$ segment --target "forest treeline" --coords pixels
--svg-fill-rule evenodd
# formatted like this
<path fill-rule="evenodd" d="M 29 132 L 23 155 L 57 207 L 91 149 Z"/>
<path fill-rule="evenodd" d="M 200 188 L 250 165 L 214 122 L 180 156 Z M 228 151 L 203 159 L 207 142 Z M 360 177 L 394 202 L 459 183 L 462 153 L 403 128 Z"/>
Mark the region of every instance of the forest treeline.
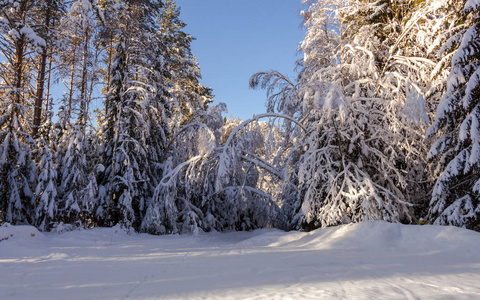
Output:
<path fill-rule="evenodd" d="M 144 0 L 8 0 L 0 2 L 0 223 L 31 224 L 44 231 L 120 225 L 128 229 L 155 234 L 252 229 L 266 227 L 303 230 L 369 220 L 381 220 L 414 224 L 422 218 L 428 223 L 460 226 L 480 231 L 480 0 L 303 0 L 307 8 L 302 14 L 306 35 L 299 48 L 304 57 L 297 62 L 298 75 L 295 80 L 275 71 L 258 72 L 250 80 L 250 86 L 267 90 L 266 113 L 245 121 L 224 118 L 225 104 L 212 105 L 213 91 L 201 84 L 200 68 L 190 48 L 193 37 L 186 33 L 175 0 Z M 67 90 L 60 96 L 52 90 L 60 84 Z"/>

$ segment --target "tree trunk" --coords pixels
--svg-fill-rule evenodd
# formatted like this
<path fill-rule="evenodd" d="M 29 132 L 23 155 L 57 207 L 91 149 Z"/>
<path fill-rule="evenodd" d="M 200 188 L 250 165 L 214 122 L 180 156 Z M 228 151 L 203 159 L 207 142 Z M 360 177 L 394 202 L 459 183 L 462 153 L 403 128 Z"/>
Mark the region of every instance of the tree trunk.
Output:
<path fill-rule="evenodd" d="M 84 40 L 82 68 L 81 94 L 80 97 L 80 124 L 82 128 L 82 132 L 84 131 L 84 127 L 86 124 L 88 112 L 87 109 L 87 66 L 88 52 L 89 38 L 88 27 L 85 31 Z"/>
<path fill-rule="evenodd" d="M 39 69 L 37 78 L 34 110 L 33 131 L 33 137 L 36 137 L 41 123 L 42 109 L 43 96 L 44 92 L 45 82 L 47 58 L 47 48 L 46 46 L 41 55 L 39 65 Z M 52 0 L 47 0 L 47 10 L 45 16 L 46 35 L 45 39 L 48 41 L 49 37 L 48 36 L 51 16 Z"/>
<path fill-rule="evenodd" d="M 52 62 L 53 60 L 51 50 L 48 56 L 49 56 L 49 60 L 48 65 L 49 63 L 48 70 L 47 86 L 46 97 L 45 110 L 46 112 L 49 108 L 50 91 L 51 81 Z"/>
<path fill-rule="evenodd" d="M 15 41 L 15 52 L 14 75 L 14 82 L 13 87 L 14 85 L 15 90 L 13 98 L 13 103 L 17 104 L 23 104 L 22 101 L 23 78 L 24 60 L 25 41 L 23 38 Z M 18 106 L 16 106 L 12 113 L 16 112 Z"/>
<path fill-rule="evenodd" d="M 113 56 L 113 30 L 110 35 L 110 46 L 108 58 L 108 62 L 107 79 L 107 83 L 106 81 L 107 87 L 107 94 L 109 93 L 110 89 L 111 71 Z M 105 106 L 105 116 L 109 115 L 108 114 L 108 104 L 106 101 Z"/>
<path fill-rule="evenodd" d="M 74 42 L 72 52 L 73 50 L 72 56 L 72 60 L 70 84 L 69 90 L 68 107 L 68 117 L 70 121 L 72 108 L 73 96 L 73 92 L 74 80 L 75 70 L 76 56 L 76 52 L 77 46 L 76 42 Z"/>

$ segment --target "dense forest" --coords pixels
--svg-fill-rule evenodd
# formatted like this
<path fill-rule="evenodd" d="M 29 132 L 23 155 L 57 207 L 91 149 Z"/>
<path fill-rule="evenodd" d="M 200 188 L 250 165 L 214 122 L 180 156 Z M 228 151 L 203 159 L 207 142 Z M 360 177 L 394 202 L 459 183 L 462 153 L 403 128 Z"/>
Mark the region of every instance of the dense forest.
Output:
<path fill-rule="evenodd" d="M 307 35 L 298 48 L 303 57 L 297 62 L 298 77 L 293 79 L 275 71 L 258 72 L 250 78 L 250 87 L 266 89 L 266 113 L 245 121 L 224 118 L 225 104 L 212 105 L 214 91 L 200 83 L 200 68 L 191 50 L 192 36 L 186 33 L 175 0 L 3 0 L 0 6 L 0 223 L 31 224 L 43 231 L 118 225 L 140 232 L 160 234 L 251 229 L 273 227 L 289 230 L 306 230 L 368 220 L 379 220 L 415 224 L 421 219 L 430 224 L 453 225 L 480 231 L 480 0 L 302 0 L 307 8 L 301 14 Z M 53 91 L 59 84 L 68 92 L 59 95 Z M 102 103 L 100 108 L 93 109 L 93 103 Z"/>

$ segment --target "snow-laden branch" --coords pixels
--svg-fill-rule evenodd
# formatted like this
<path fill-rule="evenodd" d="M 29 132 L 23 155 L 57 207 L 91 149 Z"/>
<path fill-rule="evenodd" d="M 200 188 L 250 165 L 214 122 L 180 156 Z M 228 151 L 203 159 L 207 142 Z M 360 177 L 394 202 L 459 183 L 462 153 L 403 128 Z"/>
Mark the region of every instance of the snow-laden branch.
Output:
<path fill-rule="evenodd" d="M 244 155 L 241 157 L 248 161 L 260 167 L 269 172 L 275 176 L 280 179 L 282 179 L 282 176 L 279 170 L 278 170 L 263 159 L 252 153 L 248 151 L 243 151 Z"/>
<path fill-rule="evenodd" d="M 225 187 L 220 190 L 216 191 L 213 193 L 209 195 L 204 199 L 202 204 L 204 204 L 206 201 L 214 196 L 226 191 L 231 190 L 237 190 L 235 189 L 243 190 L 241 189 L 257 194 L 262 197 L 263 197 L 273 204 L 275 204 L 271 196 L 260 190 L 256 188 L 249 186 L 242 185 L 240 186 L 229 186 Z"/>
<path fill-rule="evenodd" d="M 215 188 L 217 191 L 222 190 L 225 182 L 226 175 L 229 169 L 231 169 L 228 162 L 231 162 L 234 155 L 235 149 L 232 149 L 231 145 L 232 141 L 237 134 L 244 128 L 249 124 L 263 118 L 282 118 L 290 121 L 294 123 L 300 127 L 303 131 L 307 132 L 307 130 L 300 122 L 293 118 L 289 116 L 276 113 L 264 113 L 266 114 L 261 114 L 243 122 L 234 129 L 230 134 L 224 146 L 223 147 L 223 151 L 220 157 L 217 176 L 215 183 Z"/>
<path fill-rule="evenodd" d="M 174 169 L 164 176 L 160 182 L 160 185 L 167 187 L 167 186 L 171 185 L 173 181 L 179 173 L 185 166 L 189 165 L 198 161 L 204 157 L 204 155 L 197 155 L 182 163 L 176 166 Z"/>

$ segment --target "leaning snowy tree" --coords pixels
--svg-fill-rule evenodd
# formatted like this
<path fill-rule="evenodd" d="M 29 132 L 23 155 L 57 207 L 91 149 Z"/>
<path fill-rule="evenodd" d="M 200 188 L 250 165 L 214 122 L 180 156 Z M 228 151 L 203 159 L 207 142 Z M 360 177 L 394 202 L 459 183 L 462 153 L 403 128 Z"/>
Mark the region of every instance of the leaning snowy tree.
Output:
<path fill-rule="evenodd" d="M 163 177 L 157 185 L 152 199 L 148 204 L 147 211 L 142 224 L 142 231 L 154 234 L 198 232 L 199 231 L 208 231 L 210 226 L 202 207 L 202 194 L 208 193 L 210 189 L 208 183 L 211 179 L 209 164 L 211 154 L 216 147 L 215 138 L 211 129 L 194 118 L 190 123 L 185 124 L 182 130 L 173 135 L 168 146 L 167 158 L 163 166 Z"/>
<path fill-rule="evenodd" d="M 463 9 L 453 26 L 449 27 L 450 37 L 441 49 L 440 55 L 451 56 L 451 68 L 447 83 L 447 89 L 441 100 L 437 110 L 436 119 L 427 132 L 427 137 L 434 137 L 436 141 L 431 148 L 428 157 L 438 163 L 438 170 L 440 174 L 436 182 L 430 203 L 429 218 L 436 224 L 460 226 L 480 231 L 480 2 L 476 0 L 454 2 L 452 9 L 462 5 Z"/>
<path fill-rule="evenodd" d="M 284 152 L 284 142 L 289 134 L 281 130 L 291 130 L 292 126 L 283 126 L 282 122 L 274 122 L 275 119 L 288 121 L 305 130 L 301 123 L 289 116 L 275 113 L 267 113 L 254 116 L 248 120 L 242 122 L 232 129 L 225 141 L 221 146 L 221 151 L 218 156 L 218 164 L 215 185 L 215 195 L 225 199 L 221 202 L 226 228 L 238 230 L 248 230 L 265 227 L 285 227 L 285 220 L 280 210 L 281 202 L 280 192 L 284 177 L 283 172 L 288 155 L 288 150 Z M 263 122 L 259 120 L 267 118 L 273 119 L 272 122 Z"/>
<path fill-rule="evenodd" d="M 282 99 L 286 103 L 274 104 L 283 113 L 291 113 L 287 107 L 300 107 L 302 111 L 299 115 L 309 131 L 300 142 L 299 151 L 293 152 L 298 157 L 297 170 L 291 171 L 291 183 L 298 186 L 298 191 L 291 188 L 286 190 L 287 202 L 283 205 L 292 211 L 288 214 L 292 227 L 309 229 L 371 219 L 380 219 L 395 222 L 413 222 L 411 202 L 416 193 L 410 192 L 417 184 L 418 179 L 427 177 L 421 161 L 427 148 L 421 141 L 428 116 L 423 100 L 429 84 L 425 69 L 433 69 L 432 64 L 416 57 L 404 39 L 407 29 L 402 27 L 412 15 L 410 11 L 415 5 L 403 6 L 394 1 L 353 1 L 325 0 L 321 1 L 305 1 L 311 5 L 305 13 L 307 35 L 300 48 L 305 52 L 297 85 L 297 99 L 292 101 L 276 76 L 266 73 L 258 73 L 256 82 L 271 82 L 272 86 L 280 88 L 278 95 L 286 95 L 268 100 Z M 414 28 L 417 21 L 411 21 Z"/>
<path fill-rule="evenodd" d="M 277 114 L 260 115 L 243 122 L 234 119 L 224 122 L 222 115 L 222 105 L 211 107 L 208 112 L 198 111 L 172 138 L 170 145 L 174 152 L 168 154 L 164 176 L 156 188 L 154 196 L 149 206 L 141 229 L 154 234 L 195 232 L 217 230 L 248 230 L 272 226 L 281 226 L 283 221 L 276 195 L 282 176 L 278 166 L 284 157 L 280 144 L 282 140 L 277 127 L 258 120 L 267 117 L 282 117 Z"/>
<path fill-rule="evenodd" d="M 183 233 L 216 230 L 223 230 L 221 224 L 216 220 L 217 210 L 211 201 L 206 201 L 209 195 L 214 193 L 214 184 L 217 161 L 215 153 L 216 144 L 219 137 L 218 133 L 223 124 L 222 111 L 224 105 L 210 107 L 208 112 L 201 110 L 197 111 L 181 129 L 171 136 L 164 155 L 166 159 L 163 165 L 163 175 L 160 182 L 156 186 L 153 197 L 148 204 L 146 215 L 142 223 L 142 231 L 154 234 L 177 233 Z"/>

